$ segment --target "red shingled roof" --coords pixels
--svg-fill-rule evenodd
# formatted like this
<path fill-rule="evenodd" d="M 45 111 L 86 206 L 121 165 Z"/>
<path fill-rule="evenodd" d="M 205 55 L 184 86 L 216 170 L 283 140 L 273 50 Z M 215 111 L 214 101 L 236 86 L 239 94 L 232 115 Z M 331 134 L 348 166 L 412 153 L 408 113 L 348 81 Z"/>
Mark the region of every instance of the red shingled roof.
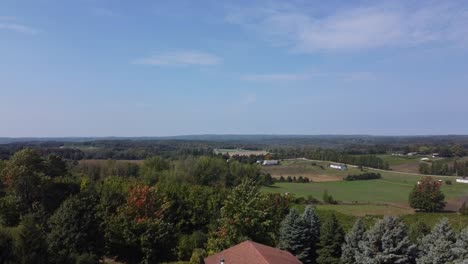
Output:
<path fill-rule="evenodd" d="M 293 255 L 289 252 L 285 251 L 275 248 L 256 243 L 251 241 L 246 241 L 239 244 L 209 257 L 205 258 L 205 264 L 220 264 L 221 259 L 224 258 L 226 264 L 301 264 L 301 262 Z"/>

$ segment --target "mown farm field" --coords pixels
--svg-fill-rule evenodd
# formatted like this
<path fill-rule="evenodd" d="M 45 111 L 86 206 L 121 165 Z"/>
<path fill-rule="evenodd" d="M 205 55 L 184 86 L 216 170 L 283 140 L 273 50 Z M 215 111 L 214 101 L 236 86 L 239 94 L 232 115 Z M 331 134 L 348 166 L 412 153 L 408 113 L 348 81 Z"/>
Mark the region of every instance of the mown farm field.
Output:
<path fill-rule="evenodd" d="M 274 177 L 301 176 L 310 178 L 313 182 L 307 183 L 278 182 L 270 187 L 264 187 L 263 191 L 268 192 L 293 194 L 297 197 L 302 197 L 306 198 L 311 195 L 317 199 L 322 201 L 322 194 L 326 191 L 339 201 L 340 205 L 319 205 L 319 208 L 334 210 L 348 214 L 359 215 L 397 215 L 410 214 L 414 212 L 408 205 L 408 196 L 414 186 L 423 176 L 415 174 L 406 174 L 393 171 L 379 171 L 371 169 L 365 169 L 366 172 L 380 172 L 383 179 L 359 181 L 343 181 L 342 178 L 349 174 L 358 174 L 363 172 L 357 168 L 351 167 L 345 171 L 336 170 L 328 167 L 331 162 L 316 162 L 304 160 L 295 160 L 291 161 L 285 161 L 279 166 L 264 167 L 264 171 L 271 173 Z M 468 198 L 468 184 L 455 183 L 455 177 L 435 177 L 436 179 L 449 180 L 453 183 L 450 186 L 444 183 L 442 189 L 446 196 L 446 200 L 448 204 L 447 208 L 451 210 L 456 210 L 461 204 L 463 199 Z"/>

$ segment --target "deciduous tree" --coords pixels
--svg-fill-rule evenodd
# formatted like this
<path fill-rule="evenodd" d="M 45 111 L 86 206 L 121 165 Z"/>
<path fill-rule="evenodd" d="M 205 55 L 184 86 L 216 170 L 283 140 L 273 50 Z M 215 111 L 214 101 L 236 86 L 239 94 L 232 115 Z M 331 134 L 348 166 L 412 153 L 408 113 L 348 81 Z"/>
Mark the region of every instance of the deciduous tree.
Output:
<path fill-rule="evenodd" d="M 444 200 L 445 196 L 441 190 L 441 186 L 440 182 L 436 181 L 431 177 L 426 177 L 415 186 L 409 196 L 409 202 L 411 207 L 422 210 L 428 212 L 433 212 L 438 211 L 444 208 L 445 204 Z"/>

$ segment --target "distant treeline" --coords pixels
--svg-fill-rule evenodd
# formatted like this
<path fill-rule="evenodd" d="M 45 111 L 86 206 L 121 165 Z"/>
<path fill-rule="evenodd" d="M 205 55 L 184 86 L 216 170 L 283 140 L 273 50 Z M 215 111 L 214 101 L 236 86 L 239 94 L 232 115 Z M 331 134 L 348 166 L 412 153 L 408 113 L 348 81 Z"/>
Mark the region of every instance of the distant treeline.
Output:
<path fill-rule="evenodd" d="M 330 149 L 314 149 L 300 148 L 278 148 L 269 150 L 271 152 L 275 153 L 279 157 L 283 159 L 290 158 L 301 158 L 303 157 L 308 159 L 330 161 L 340 163 L 350 164 L 360 166 L 388 170 L 390 165 L 382 159 L 374 155 L 350 155 L 342 151 Z"/>
<path fill-rule="evenodd" d="M 468 176 L 468 161 L 457 161 L 455 160 L 451 166 L 449 163 L 442 161 L 435 161 L 431 163 L 420 163 L 419 170 L 421 174 L 435 175 L 460 176 Z"/>
<path fill-rule="evenodd" d="M 379 173 L 372 173 L 368 172 L 370 173 L 366 173 L 355 175 L 348 175 L 345 177 L 344 178 L 345 181 L 350 181 L 363 180 L 367 180 L 378 179 L 382 178 L 381 174 Z"/>
<path fill-rule="evenodd" d="M 298 177 L 294 176 L 295 177 L 288 176 L 285 178 L 284 176 L 280 176 L 280 178 L 276 180 L 279 182 L 284 182 L 301 183 L 308 183 L 310 182 L 309 178 L 301 176 Z"/>
<path fill-rule="evenodd" d="M 42 155 L 57 155 L 69 160 L 95 159 L 140 160 L 155 156 L 159 156 L 171 159 L 177 159 L 189 156 L 213 156 L 213 150 L 217 148 L 233 149 L 237 148 L 253 150 L 268 150 L 271 154 L 267 157 L 251 157 L 241 156 L 233 158 L 243 163 L 254 163 L 257 158 L 274 159 L 303 157 L 320 160 L 325 160 L 383 169 L 387 169 L 388 165 L 382 160 L 375 156 L 379 154 L 417 152 L 421 154 L 428 154 L 437 153 L 442 157 L 464 156 L 467 152 L 468 146 L 468 136 L 439 136 L 417 137 L 385 137 L 363 136 L 208 136 L 192 137 L 188 136 L 170 139 L 114 139 L 85 141 L 81 140 L 74 141 L 70 139 L 59 141 L 36 140 L 15 142 L 11 139 L 6 140 L 7 144 L 0 144 L 0 159 L 8 159 L 16 152 L 27 147 L 38 149 Z"/>

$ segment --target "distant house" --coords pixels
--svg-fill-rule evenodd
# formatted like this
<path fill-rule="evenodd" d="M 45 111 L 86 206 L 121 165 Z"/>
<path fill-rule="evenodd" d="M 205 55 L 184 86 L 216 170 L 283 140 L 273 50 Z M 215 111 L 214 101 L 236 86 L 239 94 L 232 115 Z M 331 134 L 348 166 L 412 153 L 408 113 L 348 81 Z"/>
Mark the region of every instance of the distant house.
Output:
<path fill-rule="evenodd" d="M 204 259 L 205 264 L 275 264 L 301 264 L 302 262 L 289 252 L 257 243 L 250 241 L 246 241 Z"/>
<path fill-rule="evenodd" d="M 434 158 L 438 157 L 441 155 L 438 153 L 433 153 L 432 156 Z"/>
<path fill-rule="evenodd" d="M 421 157 L 421 161 L 429 161 L 430 159 L 426 157 L 422 158 Z"/>
<path fill-rule="evenodd" d="M 330 164 L 329 167 L 335 169 L 342 170 L 346 170 L 348 169 L 347 165 L 343 164 Z"/>
<path fill-rule="evenodd" d="M 265 160 L 262 162 L 262 166 L 266 166 L 279 165 L 280 163 L 280 161 L 278 160 Z"/>

